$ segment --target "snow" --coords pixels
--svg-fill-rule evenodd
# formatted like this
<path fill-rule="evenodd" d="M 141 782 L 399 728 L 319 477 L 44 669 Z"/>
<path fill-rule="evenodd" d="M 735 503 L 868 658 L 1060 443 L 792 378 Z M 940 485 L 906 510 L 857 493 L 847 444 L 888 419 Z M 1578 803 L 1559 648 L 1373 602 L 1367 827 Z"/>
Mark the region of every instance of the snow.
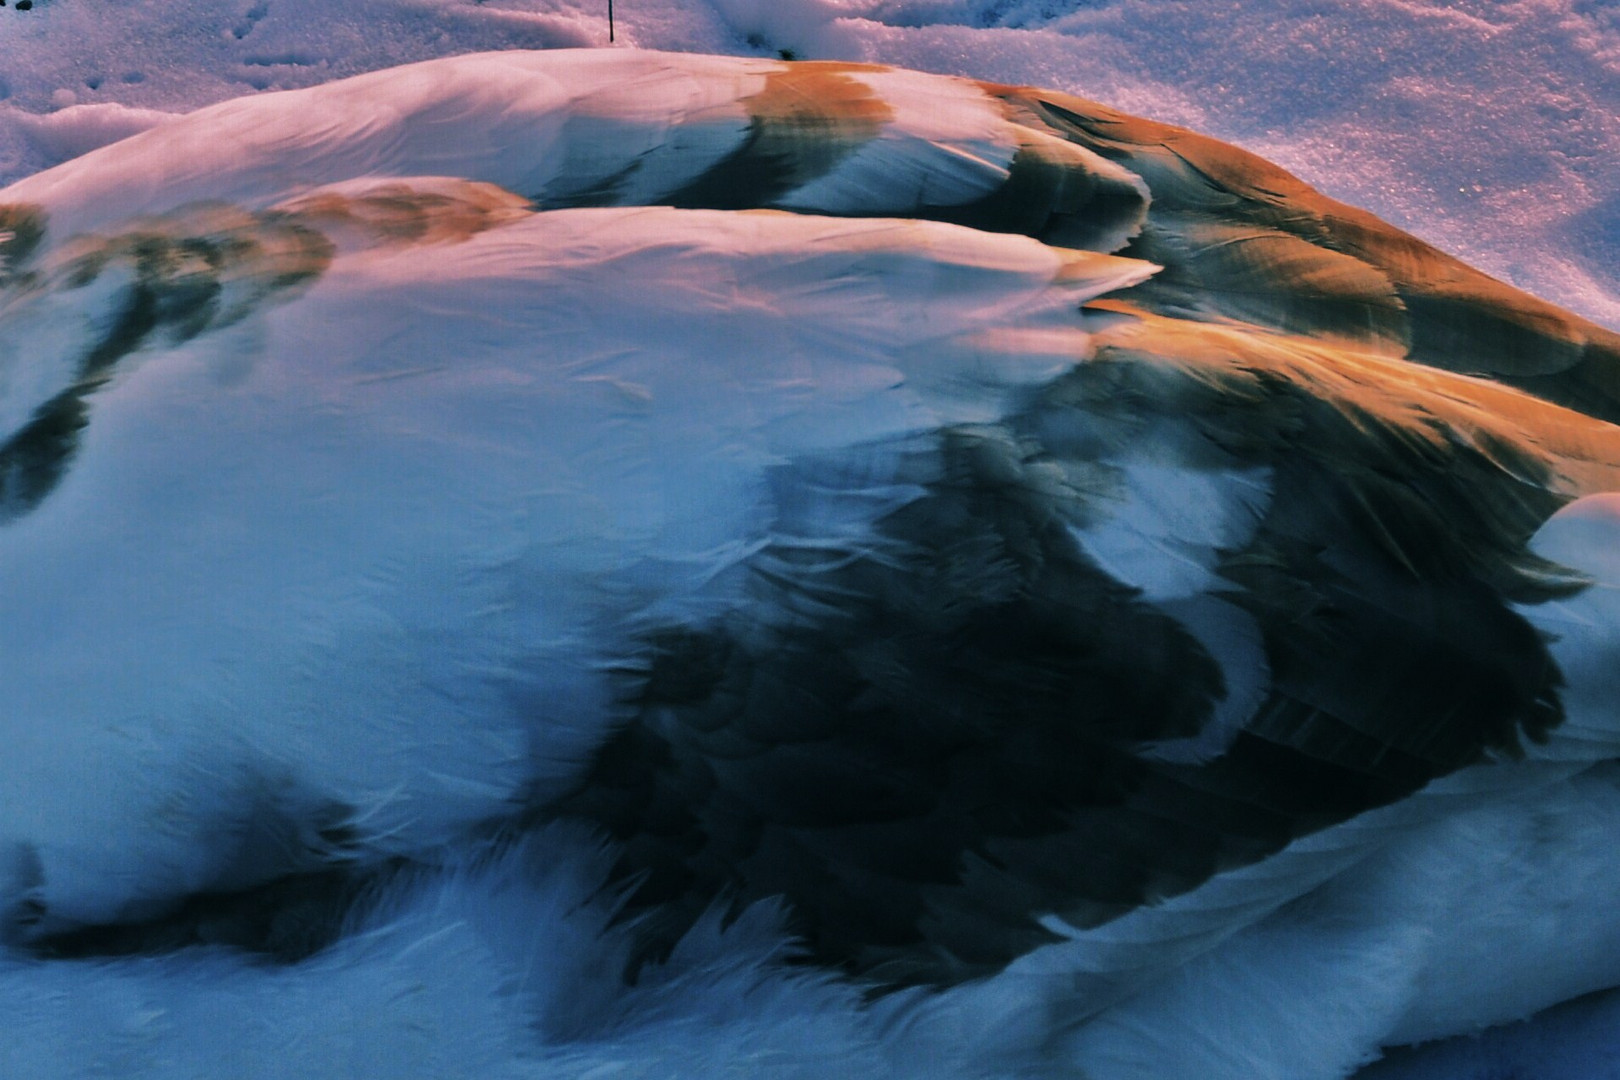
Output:
<path fill-rule="evenodd" d="M 679 51 L 870 61 L 1063 89 L 1231 140 L 1273 159 L 1333 196 L 1367 208 L 1495 275 L 1608 325 L 1620 328 L 1620 9 L 1587 0 L 1357 0 L 648 0 L 618 0 L 618 42 Z M 343 1047 L 357 1075 L 422 1075 L 503 1075 L 508 1048 L 528 1044 L 526 1008 L 505 1016 L 513 979 L 554 997 L 555 1032 L 578 1035 L 582 1007 L 563 1000 L 614 958 L 568 954 L 586 934 L 568 930 L 602 914 L 580 900 L 592 886 L 535 865 L 576 865 L 583 840 L 550 836 L 516 853 L 427 880 L 343 947 L 399 965 L 383 977 L 345 953 L 283 975 L 236 969 L 211 953 L 178 961 L 55 966 L 46 1005 L 36 1001 L 43 973 L 0 965 L 0 1010 L 53 1047 L 85 1041 L 83 1061 L 124 1053 L 128 1075 L 314 1075 Z M 496 49 L 606 45 L 605 4 L 577 0 L 147 0 L 38 0 L 30 12 L 0 7 L 0 186 L 144 130 L 167 155 L 183 153 L 158 130 L 178 114 L 246 94 L 299 88 L 431 57 Z M 758 940 L 755 953 L 695 941 L 693 955 L 732 956 L 735 968 L 693 965 L 690 977 L 748 984 L 769 1024 L 696 1017 L 670 1005 L 655 1010 L 637 1061 L 561 1052 L 523 1075 L 586 1075 L 594 1067 L 630 1075 L 699 1075 L 725 1061 L 756 1060 L 790 1036 L 829 1047 L 805 1075 L 890 1075 L 891 1068 L 837 986 L 761 975 L 756 962 L 777 940 L 766 912 L 728 932 Z M 1620 995 L 1568 1003 L 1534 1022 L 1396 1055 L 1366 1071 L 1367 1080 L 1531 1075 L 1572 1080 L 1620 1074 Z M 501 890 L 528 891 L 565 912 L 540 942 L 489 915 Z M 1487 878 L 1489 845 L 1469 838 L 1502 827 L 1484 812 L 1446 825 L 1460 832 L 1453 901 L 1463 911 L 1466 883 Z M 1620 625 L 1612 560 L 1586 568 L 1602 582 L 1578 604 L 1547 607 L 1545 617 Z M 1539 539 L 1550 550 L 1616 529 L 1609 504 L 1588 502 L 1548 526 Z M 163 1063 L 161 1032 L 199 1023 L 227 1025 L 231 1038 L 193 1050 L 234 1056 Z M 215 761 L 207 783 L 163 813 L 201 813 L 222 790 L 281 783 Z M 64 323 L 41 318 L 25 352 L 42 367 L 6 378 L 38 381 L 29 396 L 47 393 Z M 1613 795 L 1602 787 L 1570 831 L 1569 850 L 1585 852 L 1612 835 Z M 79 1076 L 77 1065 L 9 1040 L 0 1051 L 6 1075 Z M 1278 944 L 1255 938 L 1207 963 L 1255 963 L 1282 994 L 1307 999 L 1311 990 L 1267 965 Z M 1125 1028 L 1096 1027 L 1085 1037 L 1125 1074 L 1153 1047 Z M 217 967 L 227 993 L 185 1000 L 175 963 Z M 266 1031 L 258 1014 L 291 997 L 308 1002 L 309 1031 Z M 984 139 L 961 175 L 1004 164 L 1006 148 Z M 682 1025 L 712 1024 L 711 1061 L 695 1059 Z M 424 1001 L 421 1014 L 384 1029 L 375 1018 L 404 1000 Z M 511 959 L 540 952 L 557 962 L 550 983 Z M 134 208 L 98 190 L 81 204 L 108 217 Z M 1218 981 L 1187 984 L 1179 1008 L 1199 1010 Z M 1398 942 L 1387 947 L 1392 979 L 1416 979 Z M 512 167 L 543 165 L 539 145 L 518 146 Z M 689 998 L 676 973 L 647 997 Z M 984 1012 L 975 1016 L 960 1037 L 994 1039 Z M 736 133 L 719 125 L 705 134 L 718 156 Z M 309 620 L 315 610 L 292 594 L 282 616 Z M 1488 940 L 1488 913 L 1454 926 Z M 260 135 L 249 103 L 222 107 Z M 503 794 L 450 786 L 469 806 Z M 1608 658 L 1559 656 L 1565 666 L 1599 669 Z M 948 1076 L 938 1060 L 911 1063 L 916 1076 Z M 1360 1022 L 1323 1004 L 1321 1026 Z M 486 747 L 495 763 L 510 750 L 497 734 Z M 40 630 L 16 625 L 5 633 L 19 644 Z M 149 635 L 130 610 L 128 640 Z M 707 549 L 695 514 L 691 550 Z M 500 530 L 491 532 L 489 558 L 499 559 Z M 634 394 L 623 379 L 598 390 Z M 179 754 L 180 742 L 140 752 Z M 383 774 L 373 787 L 398 795 Z M 221 651 L 248 647 L 225 637 Z"/>

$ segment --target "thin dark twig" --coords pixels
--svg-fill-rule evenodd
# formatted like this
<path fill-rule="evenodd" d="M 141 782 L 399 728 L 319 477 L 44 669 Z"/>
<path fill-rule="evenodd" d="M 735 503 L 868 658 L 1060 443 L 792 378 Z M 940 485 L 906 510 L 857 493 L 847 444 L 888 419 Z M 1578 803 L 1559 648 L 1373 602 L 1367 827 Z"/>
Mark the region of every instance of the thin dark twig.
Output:
<path fill-rule="evenodd" d="M 613 0 L 608 0 L 609 42 L 613 43 L 615 39 L 613 5 Z"/>

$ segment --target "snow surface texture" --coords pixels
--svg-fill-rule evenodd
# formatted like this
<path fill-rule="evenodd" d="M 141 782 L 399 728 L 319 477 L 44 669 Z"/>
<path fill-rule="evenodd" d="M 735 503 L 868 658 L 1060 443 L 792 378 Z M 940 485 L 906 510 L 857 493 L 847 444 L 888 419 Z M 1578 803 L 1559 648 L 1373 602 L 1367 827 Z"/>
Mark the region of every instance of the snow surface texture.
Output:
<path fill-rule="evenodd" d="M 1234 140 L 1274 159 L 1332 195 L 1366 207 L 1494 274 L 1614 327 L 1620 321 L 1620 17 L 1611 6 L 1569 0 L 1423 5 L 1386 0 L 1318 5 L 984 0 L 815 2 L 620 0 L 617 29 L 621 42 L 681 50 L 873 60 L 1064 89 Z M 422 885 L 344 948 L 394 956 L 409 941 L 395 978 L 348 987 L 327 978 L 352 964 L 342 955 L 284 975 L 231 972 L 234 994 L 184 1000 L 156 960 L 105 971 L 58 967 L 62 994 L 80 977 L 106 997 L 105 1015 L 149 1030 L 109 1030 L 104 1044 L 86 1044 L 84 1062 L 127 1051 L 128 1075 L 314 1075 L 345 1053 L 354 1075 L 499 1075 L 531 1008 L 572 1048 L 513 1075 L 582 1075 L 604 1065 L 623 1075 L 710 1075 L 720 1064 L 773 1075 L 891 1075 L 878 1046 L 890 1034 L 852 1022 L 847 991 L 820 982 L 759 977 L 749 960 L 775 948 L 769 911 L 730 930 L 724 947 L 700 936 L 692 943 L 694 977 L 749 986 L 750 1017 L 705 1017 L 671 1006 L 637 1043 L 616 1041 L 582 1051 L 609 1026 L 587 1014 L 589 980 L 573 974 L 613 967 L 604 956 L 567 957 L 547 976 L 508 961 L 515 955 L 565 956 L 595 914 L 578 905 L 589 886 L 546 867 L 579 863 L 588 843 L 556 835 L 489 867 L 473 865 Z M 254 90 L 289 88 L 446 53 L 605 43 L 604 4 L 361 0 L 339 6 L 307 0 L 141 0 L 112 7 L 68 0 L 38 0 L 30 13 L 0 10 L 0 184 L 203 105 Z M 1368 1070 L 1368 1077 L 1593 1077 L 1614 1075 L 1616 1005 L 1597 1000 L 1565 1006 L 1532 1025 L 1402 1055 Z M 392 1009 L 432 985 L 419 1043 L 398 1044 L 392 1030 L 371 1047 L 355 1037 L 371 1010 Z M 230 1022 L 232 1035 L 183 1062 L 143 1056 L 152 1031 Z M 487 897 L 518 890 L 565 910 L 544 942 L 524 937 Z M 16 1043 L 0 1050 L 0 1075 L 79 1076 L 83 1062 L 43 1059 Z M 38 973 L 0 966 L 0 1009 L 31 1017 Z M 290 998 L 318 1031 L 265 1030 L 261 1018 Z M 686 1002 L 694 996 L 676 964 L 645 1000 Z M 514 981 L 541 1000 L 502 1025 L 493 1019 Z M 800 1049 L 833 1048 L 790 1074 L 780 1053 L 790 1037 Z M 1612 835 L 1612 815 L 1570 839 L 1575 847 Z M 944 1061 L 912 1062 L 917 1076 L 951 1076 Z M 1446 886 L 1465 905 L 1471 880 L 1462 869 Z M 736 971 L 703 969 L 705 954 L 736 961 Z M 1106 1053 L 1107 1029 L 1096 1029 L 1094 1053 Z"/>

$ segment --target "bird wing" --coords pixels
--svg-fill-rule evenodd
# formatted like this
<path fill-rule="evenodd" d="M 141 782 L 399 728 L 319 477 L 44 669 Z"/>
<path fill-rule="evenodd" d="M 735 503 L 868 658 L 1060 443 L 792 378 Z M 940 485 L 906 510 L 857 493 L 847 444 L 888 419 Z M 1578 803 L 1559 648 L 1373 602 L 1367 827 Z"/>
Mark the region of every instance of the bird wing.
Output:
<path fill-rule="evenodd" d="M 0 684 L 11 754 L 2 783 L 51 927 L 149 915 L 193 892 L 254 886 L 277 874 L 431 851 L 490 821 L 581 818 L 610 835 L 651 957 L 721 898 L 787 897 L 814 956 L 887 986 L 953 983 L 1055 955 L 1100 974 L 1099 1002 L 1263 915 L 1363 854 L 1403 821 L 1613 753 L 1613 716 L 1592 681 L 1607 659 L 1585 545 L 1533 541 L 1561 507 L 1618 487 L 1611 334 L 1499 284 L 1233 148 L 1064 96 L 877 68 L 614 52 L 466 56 L 208 108 L 0 191 L 0 345 L 6 370 L 0 650 L 20 671 Z"/>

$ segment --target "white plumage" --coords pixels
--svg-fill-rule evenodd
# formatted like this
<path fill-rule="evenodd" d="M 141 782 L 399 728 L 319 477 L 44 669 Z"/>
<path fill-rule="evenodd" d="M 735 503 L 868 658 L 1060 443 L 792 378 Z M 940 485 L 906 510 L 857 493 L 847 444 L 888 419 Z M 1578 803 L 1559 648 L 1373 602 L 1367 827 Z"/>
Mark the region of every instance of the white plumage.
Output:
<path fill-rule="evenodd" d="M 1602 840 L 1618 824 L 1614 545 L 1620 470 L 1615 335 L 1483 277 L 1233 149 L 1060 95 L 857 65 L 798 64 L 622 51 L 465 56 L 212 107 L 0 190 L 0 901 L 8 915 L 0 972 L 5 1074 L 453 1076 L 768 1075 L 1341 1077 L 1383 1045 L 1493 1024 L 1620 979 L 1605 901 L 1620 872 Z"/>

